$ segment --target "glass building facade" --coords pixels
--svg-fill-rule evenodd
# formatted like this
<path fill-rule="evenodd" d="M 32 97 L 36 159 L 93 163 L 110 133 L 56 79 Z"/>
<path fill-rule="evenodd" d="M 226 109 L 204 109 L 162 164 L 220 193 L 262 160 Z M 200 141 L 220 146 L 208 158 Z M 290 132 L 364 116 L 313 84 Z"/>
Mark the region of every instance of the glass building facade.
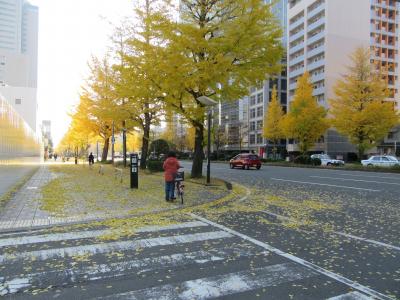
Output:
<path fill-rule="evenodd" d="M 0 94 L 0 165 L 9 164 L 32 163 L 40 163 L 42 155 L 42 145 L 41 140 L 30 127 L 14 109 Z"/>

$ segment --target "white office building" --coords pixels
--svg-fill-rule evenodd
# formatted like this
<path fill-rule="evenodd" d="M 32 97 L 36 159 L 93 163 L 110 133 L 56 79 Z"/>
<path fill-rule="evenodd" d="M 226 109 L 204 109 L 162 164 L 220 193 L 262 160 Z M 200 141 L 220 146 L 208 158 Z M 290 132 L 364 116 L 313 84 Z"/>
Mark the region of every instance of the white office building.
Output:
<path fill-rule="evenodd" d="M 36 130 L 37 98 L 37 75 L 38 53 L 38 8 L 30 4 L 24 0 L 0 0 L 0 91 L 21 116 L 26 120 L 33 130 Z"/>
<path fill-rule="evenodd" d="M 347 71 L 347 66 L 351 65 L 350 56 L 357 47 L 371 47 L 371 63 L 384 74 L 391 92 L 391 96 L 387 101 L 393 101 L 398 108 L 399 96 L 399 61 L 398 57 L 399 17 L 398 13 L 400 6 L 399 2 L 394 0 L 289 0 L 287 31 L 288 35 L 287 51 L 288 55 L 288 90 L 289 106 L 297 85 L 297 79 L 307 70 L 310 74 L 314 90 L 313 94 L 320 105 L 329 108 L 328 100 L 334 96 L 333 88 L 337 80 Z M 339 135 L 335 130 L 330 129 L 313 150 L 320 151 L 333 155 L 344 156 L 355 151 L 354 147 L 348 143 L 346 139 Z M 291 143 L 288 147 L 288 151 L 296 151 L 297 146 Z"/>

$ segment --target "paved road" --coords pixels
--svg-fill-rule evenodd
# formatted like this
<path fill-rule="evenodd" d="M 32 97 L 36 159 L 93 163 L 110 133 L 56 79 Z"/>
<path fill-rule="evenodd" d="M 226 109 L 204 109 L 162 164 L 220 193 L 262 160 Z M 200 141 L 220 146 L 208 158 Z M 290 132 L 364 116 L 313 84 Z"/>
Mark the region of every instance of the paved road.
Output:
<path fill-rule="evenodd" d="M 260 170 L 229 170 L 226 165 L 217 164 L 213 166 L 213 175 L 241 183 L 249 188 L 249 195 L 233 203 L 232 210 L 223 210 L 217 215 L 198 210 L 194 215 L 181 216 L 179 224 L 159 227 L 143 227 L 133 237 L 107 241 L 97 240 L 104 232 L 104 227 L 54 231 L 47 230 L 0 234 L 0 294 L 6 299 L 207 299 L 333 299 L 400 299 L 400 283 L 399 202 L 398 193 L 400 186 L 385 183 L 400 183 L 399 175 L 322 170 L 267 167 Z M 297 219 L 313 221 L 299 226 L 292 226 Z M 328 209 L 318 209 L 327 205 Z"/>

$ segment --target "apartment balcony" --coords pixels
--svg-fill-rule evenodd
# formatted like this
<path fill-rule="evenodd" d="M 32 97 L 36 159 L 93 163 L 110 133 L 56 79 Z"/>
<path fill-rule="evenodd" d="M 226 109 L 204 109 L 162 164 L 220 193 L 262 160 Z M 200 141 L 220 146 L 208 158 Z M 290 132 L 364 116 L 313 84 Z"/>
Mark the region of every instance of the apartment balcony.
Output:
<path fill-rule="evenodd" d="M 303 61 L 304 61 L 305 57 L 304 55 L 305 54 L 301 55 L 293 59 L 290 59 L 289 62 L 289 66 L 293 66 Z"/>
<path fill-rule="evenodd" d="M 320 46 L 311 50 L 307 51 L 307 58 L 310 58 L 314 56 L 325 52 L 325 46 L 323 45 Z"/>
<path fill-rule="evenodd" d="M 289 55 L 290 55 L 299 51 L 303 49 L 304 49 L 304 42 L 301 43 L 291 48 L 289 48 Z"/>
<path fill-rule="evenodd" d="M 375 47 L 382 48 L 383 48 L 395 50 L 398 48 L 396 46 L 385 43 L 382 40 L 382 43 L 377 43 L 375 42 L 371 44 Z"/>
<path fill-rule="evenodd" d="M 325 66 L 325 59 L 322 59 L 311 63 L 307 65 L 307 70 L 310 71 L 314 70 L 321 67 Z"/>
<path fill-rule="evenodd" d="M 291 91 L 296 90 L 297 86 L 297 82 L 291 84 L 290 83 L 288 87 L 289 91 Z"/>
<path fill-rule="evenodd" d="M 322 31 L 321 32 L 307 39 L 307 45 L 310 45 L 324 38 L 325 37 L 325 33 L 326 32 Z"/>
<path fill-rule="evenodd" d="M 293 71 L 289 71 L 289 78 L 297 77 L 298 76 L 303 75 L 305 71 L 304 67 Z"/>
<path fill-rule="evenodd" d="M 303 30 L 301 30 L 295 34 L 289 36 L 289 42 L 292 42 L 297 40 L 301 38 L 305 35 L 305 31 Z"/>
<path fill-rule="evenodd" d="M 326 19 L 324 18 L 326 17 L 323 17 L 321 18 L 315 22 L 307 26 L 307 31 L 309 32 L 325 24 Z"/>
<path fill-rule="evenodd" d="M 311 76 L 311 81 L 312 83 L 324 80 L 325 78 L 325 73 L 321 73 L 316 75 Z"/>
<path fill-rule="evenodd" d="M 321 5 L 309 12 L 308 12 L 307 16 L 308 20 L 312 18 L 325 10 L 325 4 L 321 4 Z"/>
<path fill-rule="evenodd" d="M 301 18 L 293 23 L 289 25 L 289 31 L 290 31 L 296 28 L 302 24 L 304 24 L 304 17 Z"/>
<path fill-rule="evenodd" d="M 313 94 L 311 95 L 316 96 L 325 94 L 325 87 L 321 87 L 313 90 Z"/>

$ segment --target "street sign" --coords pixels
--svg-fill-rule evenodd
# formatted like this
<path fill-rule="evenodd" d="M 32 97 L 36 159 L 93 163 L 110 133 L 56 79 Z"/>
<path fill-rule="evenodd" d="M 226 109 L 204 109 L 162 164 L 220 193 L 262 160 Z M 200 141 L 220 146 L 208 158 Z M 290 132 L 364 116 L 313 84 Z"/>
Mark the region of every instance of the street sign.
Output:
<path fill-rule="evenodd" d="M 133 190 L 133 188 L 138 189 L 138 165 L 139 163 L 138 154 L 131 154 L 130 157 L 130 186 Z"/>

